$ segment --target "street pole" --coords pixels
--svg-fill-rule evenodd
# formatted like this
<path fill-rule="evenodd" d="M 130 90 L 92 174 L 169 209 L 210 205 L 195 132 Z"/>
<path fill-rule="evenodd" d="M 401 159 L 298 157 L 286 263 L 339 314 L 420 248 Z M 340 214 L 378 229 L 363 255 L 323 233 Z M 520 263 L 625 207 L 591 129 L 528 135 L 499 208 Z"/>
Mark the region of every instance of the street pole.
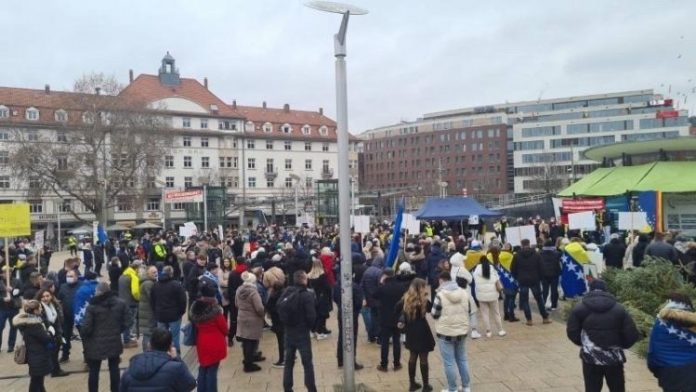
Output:
<path fill-rule="evenodd" d="M 57 209 L 57 228 L 58 232 L 57 237 L 58 243 L 57 250 L 60 252 L 62 249 L 62 244 L 61 223 L 61 215 L 62 217 L 61 210 L 62 206 L 60 204 Z M 62 199 L 59 199 L 59 201 L 62 205 Z"/>
<path fill-rule="evenodd" d="M 241 180 L 242 184 L 242 201 L 241 206 L 239 210 L 239 234 L 242 235 L 245 227 L 244 222 L 245 217 L 246 199 L 246 172 L 245 145 L 246 141 L 243 136 L 241 140 L 242 146 L 242 156 L 241 162 L 242 176 Z M 241 132 L 246 132 L 245 125 Z"/>
<path fill-rule="evenodd" d="M 165 188 L 162 188 L 161 195 L 161 201 L 162 215 L 161 219 L 162 225 L 162 229 L 166 231 L 166 219 L 165 215 L 166 211 Z"/>
<path fill-rule="evenodd" d="M 204 223 L 203 232 L 206 232 L 208 228 L 208 212 L 207 191 L 207 184 L 203 184 L 203 206 L 204 212 L 203 210 L 204 219 Z"/>
<path fill-rule="evenodd" d="M 299 211 L 298 196 L 298 192 L 299 180 L 295 180 L 294 198 L 295 220 L 295 226 L 297 226 L 299 221 Z"/>

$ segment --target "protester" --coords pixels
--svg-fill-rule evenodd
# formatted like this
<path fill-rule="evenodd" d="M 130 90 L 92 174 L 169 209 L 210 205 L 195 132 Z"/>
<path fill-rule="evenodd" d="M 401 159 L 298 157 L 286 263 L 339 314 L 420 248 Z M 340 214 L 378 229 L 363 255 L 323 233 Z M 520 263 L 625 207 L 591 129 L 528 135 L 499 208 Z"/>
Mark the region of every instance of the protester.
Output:
<path fill-rule="evenodd" d="M 199 366 L 197 384 L 198 382 L 198 392 L 216 392 L 218 383 L 217 376 L 220 362 L 227 357 L 227 350 L 226 337 L 228 333 L 228 327 L 221 308 L 216 298 L 217 290 L 204 280 L 198 288 L 201 294 L 192 304 L 189 314 L 190 319 L 196 329 L 196 351 L 198 355 Z"/>
<path fill-rule="evenodd" d="M 481 337 L 480 333 L 478 331 L 478 308 L 475 301 L 472 289 L 473 276 L 465 266 L 465 258 L 462 253 L 456 252 L 450 257 L 450 272 L 451 280 L 457 284 L 461 288 L 467 290 L 470 305 L 469 325 L 471 329 L 470 337 L 473 339 L 477 339 Z M 434 298 L 434 291 L 431 285 L 431 297 Z"/>
<path fill-rule="evenodd" d="M 379 286 L 379 282 L 384 268 L 383 262 L 383 258 L 379 257 L 375 257 L 370 265 L 363 274 L 360 284 L 365 297 L 365 308 L 369 309 L 369 319 L 365 319 L 367 324 L 367 329 L 368 341 L 372 343 L 379 343 L 379 313 L 378 302 L 374 296 Z"/>
<path fill-rule="evenodd" d="M 316 336 L 317 340 L 322 340 L 327 338 L 331 332 L 326 328 L 326 321 L 329 317 L 332 306 L 331 295 L 331 286 L 324 268 L 325 264 L 321 260 L 314 258 L 312 267 L 308 274 L 308 286 L 313 290 L 317 300 L 316 315 L 316 324 L 311 328 L 312 335 Z"/>
<path fill-rule="evenodd" d="M 436 331 L 445 373 L 448 384 L 447 392 L 457 392 L 457 371 L 459 374 L 464 392 L 471 392 L 470 379 L 465 344 L 469 328 L 468 324 L 470 311 L 469 296 L 468 292 L 452 281 L 449 273 L 442 273 L 439 277 L 440 285 L 432 307 L 432 316 L 437 320 Z"/>
<path fill-rule="evenodd" d="M 116 293 L 118 293 L 119 285 L 118 286 L 119 281 L 122 271 L 120 259 L 117 257 L 112 257 L 109 264 L 108 269 L 108 273 L 110 285 L 110 289 Z"/>
<path fill-rule="evenodd" d="M 120 385 L 122 391 L 163 391 L 189 392 L 196 388 L 197 383 L 185 363 L 181 361 L 175 348 L 172 344 L 172 335 L 168 330 L 161 328 L 154 328 L 151 333 L 148 350 L 132 357 L 127 368 L 122 375 Z"/>
<path fill-rule="evenodd" d="M 246 260 L 245 258 L 240 256 L 237 260 L 234 270 L 230 273 L 228 283 L 228 296 L 230 300 L 229 327 L 228 344 L 231 348 L 235 339 L 238 315 L 238 309 L 234 302 L 237 290 L 243 283 L 241 276 L 247 269 Z"/>
<path fill-rule="evenodd" d="M 381 358 L 380 363 L 377 367 L 377 371 L 388 372 L 388 360 L 390 342 L 393 350 L 393 368 L 396 372 L 402 368 L 401 361 L 401 333 L 397 327 L 399 316 L 396 304 L 400 301 L 407 290 L 410 282 L 404 278 L 399 280 L 392 269 L 386 269 L 381 279 L 380 286 L 374 295 L 375 299 L 379 300 Z M 403 276 L 411 272 L 409 264 L 402 264 L 403 272 Z"/>
<path fill-rule="evenodd" d="M 265 311 L 261 297 L 256 287 L 256 275 L 247 271 L 242 274 L 243 285 L 237 290 L 235 298 L 235 305 L 238 309 L 237 327 L 236 338 L 242 342 L 244 372 L 255 372 L 262 369 L 255 362 L 263 361 L 265 358 L 257 356 L 258 346 L 263 332 Z"/>
<path fill-rule="evenodd" d="M 548 317 L 542 297 L 540 285 L 541 277 L 541 256 L 531 247 L 529 239 L 521 239 L 521 250 L 514 255 L 511 266 L 511 272 L 513 277 L 517 280 L 519 287 L 520 307 L 524 312 L 528 327 L 533 325 L 531 312 L 529 302 L 529 292 L 531 291 L 538 306 L 544 324 L 552 323 Z"/>
<path fill-rule="evenodd" d="M 35 299 L 40 301 L 43 309 L 42 314 L 42 318 L 45 326 L 54 331 L 53 336 L 54 339 L 51 352 L 51 363 L 52 367 L 51 374 L 52 377 L 63 377 L 69 374 L 63 371 L 58 360 L 59 353 L 63 337 L 63 332 L 64 318 L 61 304 L 57 301 L 52 292 L 48 289 L 41 289 L 37 294 Z"/>
<path fill-rule="evenodd" d="M 550 294 L 551 305 L 549 310 L 555 310 L 558 306 L 559 293 L 558 290 L 560 276 L 562 271 L 561 262 L 561 254 L 551 240 L 547 240 L 544 245 L 540 253 L 541 267 L 542 300 L 545 307 Z"/>
<path fill-rule="evenodd" d="M 83 344 L 84 356 L 89 369 L 88 392 L 98 392 L 100 370 L 102 361 L 107 359 L 109 370 L 111 391 L 118 391 L 120 381 L 119 368 L 120 356 L 123 352 L 124 345 L 121 336 L 131 323 L 133 313 L 128 309 L 128 305 L 113 292 L 107 283 L 102 282 L 97 285 L 94 297 L 90 301 L 81 324 L 80 329 Z"/>
<path fill-rule="evenodd" d="M 498 300 L 503 287 L 498 274 L 485 255 L 482 255 L 472 274 L 475 283 L 475 290 L 479 305 L 479 313 L 486 331 L 486 337 L 490 338 L 492 334 L 491 324 L 493 324 L 501 337 L 507 335 L 502 326 Z M 491 313 L 493 322 L 491 323 Z"/>
<path fill-rule="evenodd" d="M 130 313 L 128 320 L 127 328 L 123 332 L 123 340 L 125 348 L 134 348 L 138 346 L 137 342 L 133 340 L 133 326 L 135 325 L 137 317 L 138 303 L 140 299 L 140 279 L 137 271 L 142 264 L 140 260 L 136 259 L 127 266 L 118 280 L 118 294 L 120 299 L 122 299 L 127 306 Z"/>
<path fill-rule="evenodd" d="M 665 234 L 661 232 L 655 232 L 653 242 L 648 245 L 645 250 L 645 256 L 649 256 L 655 258 L 659 258 L 670 261 L 675 265 L 678 261 L 678 255 L 677 251 L 674 246 L 670 244 L 665 241 Z"/>
<path fill-rule="evenodd" d="M 17 315 L 13 318 L 12 323 L 21 333 L 26 349 L 26 358 L 30 378 L 29 387 L 29 392 L 46 392 L 44 385 L 45 376 L 51 373 L 53 368 L 51 360 L 52 352 L 55 348 L 55 331 L 52 327 L 46 328 L 42 318 L 43 308 L 39 301 L 35 300 L 29 300 L 22 305 L 24 312 Z"/>
<path fill-rule="evenodd" d="M 141 342 L 143 351 L 147 351 L 149 348 L 149 341 L 152 329 L 157 325 L 154 316 L 154 312 L 151 300 L 151 293 L 157 279 L 158 272 L 156 266 L 150 266 L 147 269 L 141 280 L 140 287 L 140 296 L 138 304 L 138 331 L 143 337 Z"/>
<path fill-rule="evenodd" d="M 433 391 L 433 387 L 429 383 L 429 375 L 428 354 L 434 350 L 435 342 L 426 317 L 429 301 L 429 296 L 425 280 L 418 278 L 412 281 L 406 293 L 396 307 L 399 317 L 397 327 L 405 332 L 405 346 L 409 351 L 408 369 L 409 381 L 409 391 L 413 392 L 422 388 L 423 392 Z M 422 384 L 416 383 L 416 365 L 419 360 Z"/>
<path fill-rule="evenodd" d="M 69 362 L 71 346 L 71 342 L 74 326 L 74 307 L 75 297 L 80 286 L 80 284 L 77 271 L 71 270 L 66 274 L 66 283 L 61 285 L 57 297 L 62 307 L 63 319 L 63 323 L 62 330 L 63 334 L 62 355 L 59 363 Z"/>
<path fill-rule="evenodd" d="M 181 354 L 180 339 L 181 321 L 183 316 L 186 312 L 187 299 L 185 290 L 179 281 L 174 279 L 174 269 L 170 266 L 165 266 L 162 271 L 161 277 L 154 285 L 150 293 L 150 304 L 153 311 L 154 320 L 158 328 L 166 329 L 171 333 L 174 346 L 178 354 Z"/>
<path fill-rule="evenodd" d="M 615 233 L 610 235 L 610 242 L 603 246 L 602 252 L 605 262 L 606 266 L 621 269 L 623 266 L 623 261 L 627 250 L 624 242 L 620 239 L 618 234 Z"/>
<path fill-rule="evenodd" d="M 638 241 L 634 247 L 632 251 L 632 265 L 635 267 L 640 267 L 645 257 L 646 251 L 649 244 L 649 237 L 645 234 L 639 234 Z"/>
<path fill-rule="evenodd" d="M 10 280 L 11 285 L 7 287 L 7 275 L 9 270 L 9 266 L 3 266 L 0 275 L 0 350 L 2 347 L 2 342 L 5 325 L 9 323 L 9 331 L 7 345 L 7 353 L 13 353 L 15 346 L 17 329 L 12 322 L 13 318 L 17 315 L 22 305 L 21 293 L 19 288 L 20 282 L 14 278 Z"/>
<path fill-rule="evenodd" d="M 599 279 L 595 279 L 589 285 L 590 292 L 585 295 L 580 303 L 573 307 L 567 323 L 567 336 L 575 344 L 581 347 L 580 356 L 583 366 L 583 374 L 586 392 L 601 392 L 605 377 L 609 391 L 625 391 L 625 385 L 623 364 L 627 361 L 623 349 L 628 349 L 638 340 L 640 336 L 635 324 L 629 313 L 607 290 L 605 282 Z"/>

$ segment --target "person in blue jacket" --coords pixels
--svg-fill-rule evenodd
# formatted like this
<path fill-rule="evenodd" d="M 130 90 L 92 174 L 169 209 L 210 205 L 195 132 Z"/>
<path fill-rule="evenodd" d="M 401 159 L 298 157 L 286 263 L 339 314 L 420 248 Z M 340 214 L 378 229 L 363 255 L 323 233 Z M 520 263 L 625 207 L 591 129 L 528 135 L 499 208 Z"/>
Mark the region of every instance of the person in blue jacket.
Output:
<path fill-rule="evenodd" d="M 83 319 L 90 300 L 95 294 L 98 282 L 96 272 L 88 271 L 84 275 L 83 280 L 74 296 L 72 307 L 74 318 L 74 324 L 79 329 Z"/>

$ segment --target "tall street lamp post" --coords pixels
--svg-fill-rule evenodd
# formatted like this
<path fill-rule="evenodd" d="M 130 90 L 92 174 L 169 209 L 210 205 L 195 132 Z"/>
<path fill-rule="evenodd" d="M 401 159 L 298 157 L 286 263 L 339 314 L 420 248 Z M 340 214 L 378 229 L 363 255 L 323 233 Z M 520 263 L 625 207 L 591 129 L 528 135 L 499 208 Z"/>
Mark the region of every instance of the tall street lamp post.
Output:
<path fill-rule="evenodd" d="M 306 4 L 307 6 L 321 11 L 342 14 L 342 21 L 338 33 L 334 35 L 334 45 L 336 84 L 338 166 L 339 222 L 341 267 L 341 285 L 343 289 L 341 294 L 343 351 L 344 379 L 343 391 L 351 392 L 355 391 L 354 364 L 353 317 L 352 290 L 348 289 L 352 286 L 350 207 L 349 135 L 348 130 L 347 105 L 346 50 L 346 37 L 348 22 L 350 15 L 365 15 L 367 11 L 351 5 L 324 1 L 313 1 Z"/>

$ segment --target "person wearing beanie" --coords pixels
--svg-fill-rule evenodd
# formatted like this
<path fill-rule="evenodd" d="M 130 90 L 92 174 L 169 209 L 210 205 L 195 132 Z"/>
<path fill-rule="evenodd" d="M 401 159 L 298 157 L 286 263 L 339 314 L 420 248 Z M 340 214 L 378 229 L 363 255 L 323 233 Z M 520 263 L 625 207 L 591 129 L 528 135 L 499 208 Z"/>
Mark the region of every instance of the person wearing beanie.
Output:
<path fill-rule="evenodd" d="M 119 370 L 120 357 L 123 352 L 124 347 L 121 335 L 122 331 L 126 330 L 128 325 L 132 325 L 131 319 L 133 315 L 126 304 L 116 293 L 112 292 L 108 283 L 100 282 L 96 287 L 95 294 L 86 309 L 84 318 L 80 327 L 80 331 L 82 338 L 84 356 L 89 368 L 88 385 L 88 392 L 97 392 L 99 388 L 99 377 L 102 360 L 108 360 L 111 387 L 112 391 L 119 390 L 120 377 Z"/>
<path fill-rule="evenodd" d="M 580 356 L 583 367 L 583 374 L 586 391 L 601 391 L 605 379 L 610 391 L 625 391 L 624 366 L 626 359 L 623 350 L 631 347 L 639 339 L 640 335 L 632 318 L 628 312 L 607 290 L 606 282 L 596 279 L 589 283 L 589 292 L 583 297 L 582 301 L 574 306 L 567 323 L 567 336 L 575 344 L 581 347 Z"/>
<path fill-rule="evenodd" d="M 200 296 L 193 302 L 189 314 L 189 318 L 196 328 L 196 349 L 199 363 L 198 378 L 198 391 L 209 392 L 217 392 L 217 376 L 220 362 L 227 357 L 226 337 L 228 333 L 228 326 L 221 307 L 216 298 L 219 289 L 208 280 L 201 280 L 198 289 Z"/>
<path fill-rule="evenodd" d="M 259 362 L 265 360 L 262 356 L 257 355 L 258 345 L 263 332 L 265 309 L 260 295 L 256 285 L 257 280 L 256 275 L 248 271 L 244 271 L 241 275 L 243 283 L 236 291 L 235 300 L 235 305 L 238 309 L 236 339 L 242 342 L 244 372 L 255 372 L 262 369 L 254 362 Z"/>

